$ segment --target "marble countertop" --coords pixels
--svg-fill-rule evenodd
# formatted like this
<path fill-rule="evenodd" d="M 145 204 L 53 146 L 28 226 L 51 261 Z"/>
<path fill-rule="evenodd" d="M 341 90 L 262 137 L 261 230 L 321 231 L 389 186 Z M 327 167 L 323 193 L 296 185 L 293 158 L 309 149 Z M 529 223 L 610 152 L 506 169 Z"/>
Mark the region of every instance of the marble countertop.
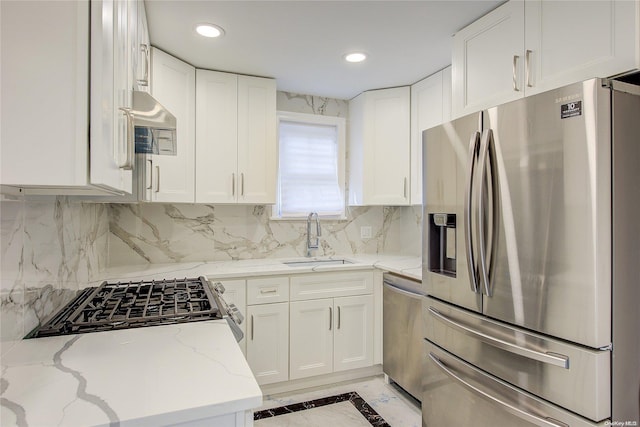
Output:
<path fill-rule="evenodd" d="M 49 426 L 107 425 L 117 423 L 121 425 L 150 426 L 174 424 L 252 409 L 261 405 L 262 393 L 226 322 L 221 320 L 64 336 L 21 340 L 2 356 L 2 374 L 0 382 L 2 402 L 1 425 Z M 336 256 L 328 259 L 347 259 L 348 264 L 313 265 L 290 267 L 284 261 L 309 261 L 309 258 L 289 259 L 267 259 L 171 264 L 153 264 L 106 269 L 93 286 L 104 280 L 138 280 L 206 276 L 211 280 L 231 278 L 297 274 L 326 271 L 342 271 L 377 268 L 421 280 L 421 257 L 386 255 L 352 255 L 343 257 Z"/>
<path fill-rule="evenodd" d="M 225 320 L 209 321 L 24 340 L 17 343 L 2 359 L 2 400 L 1 425 L 54 426 L 119 425 L 152 426 L 175 424 L 253 409 L 263 404 L 261 391 Z"/>
<path fill-rule="evenodd" d="M 418 280 L 422 280 L 421 257 L 401 255 L 362 255 L 337 256 L 321 258 L 267 259 L 260 259 L 225 261 L 160 264 L 148 264 L 140 266 L 127 266 L 110 268 L 104 271 L 99 279 L 108 281 L 123 280 L 144 280 L 170 278 L 207 276 L 210 280 L 244 277 L 299 274 L 313 272 L 342 271 L 375 268 L 400 274 Z M 308 266 L 289 266 L 284 262 L 295 261 L 324 260 L 330 259 L 346 259 L 350 264 L 335 264 Z"/>

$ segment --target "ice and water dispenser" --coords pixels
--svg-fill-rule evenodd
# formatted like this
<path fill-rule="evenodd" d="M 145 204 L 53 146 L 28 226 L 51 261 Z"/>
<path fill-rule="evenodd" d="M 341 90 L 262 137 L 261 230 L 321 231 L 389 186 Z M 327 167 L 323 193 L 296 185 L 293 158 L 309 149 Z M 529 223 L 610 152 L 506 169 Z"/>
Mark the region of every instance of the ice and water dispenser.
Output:
<path fill-rule="evenodd" d="M 451 277 L 456 277 L 456 215 L 444 213 L 434 213 L 429 214 L 428 251 L 428 267 L 429 271 Z"/>

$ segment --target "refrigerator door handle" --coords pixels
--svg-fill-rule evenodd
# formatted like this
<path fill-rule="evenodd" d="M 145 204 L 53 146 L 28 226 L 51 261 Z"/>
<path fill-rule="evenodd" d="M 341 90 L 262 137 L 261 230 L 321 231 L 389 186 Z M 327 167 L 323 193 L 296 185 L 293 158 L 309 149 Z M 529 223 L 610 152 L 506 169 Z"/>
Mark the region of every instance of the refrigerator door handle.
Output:
<path fill-rule="evenodd" d="M 478 194 L 478 220 L 480 279 L 484 288 L 484 292 L 488 297 L 492 297 L 492 290 L 490 286 L 490 276 L 493 248 L 496 243 L 498 210 L 497 177 L 495 165 L 496 160 L 495 149 L 495 142 L 492 129 L 486 129 L 483 133 L 480 148 L 480 190 Z M 490 200 L 486 209 L 484 204 L 485 200 Z M 485 226 L 491 227 L 485 233 Z M 488 169 L 490 175 L 486 174 Z M 489 163 L 490 167 L 486 167 Z"/>
<path fill-rule="evenodd" d="M 473 385 L 466 381 L 454 372 L 453 369 L 447 366 L 434 353 L 430 352 L 429 355 L 430 359 L 444 372 L 450 377 L 472 391 L 494 403 L 495 403 L 502 407 L 508 412 L 524 420 L 536 425 L 551 427 L 569 427 L 568 425 L 552 418 L 532 414 L 483 390 Z M 517 401 L 517 396 L 513 400 Z"/>
<path fill-rule="evenodd" d="M 478 279 L 476 271 L 476 264 L 474 254 L 472 230 L 472 215 L 473 187 L 474 175 L 480 142 L 480 132 L 476 131 L 471 137 L 469 144 L 468 177 L 467 181 L 466 194 L 464 205 L 465 239 L 465 246 L 471 289 L 473 292 L 478 293 Z"/>
<path fill-rule="evenodd" d="M 435 307 L 429 307 L 429 313 L 446 324 L 489 345 L 530 359 L 567 369 L 569 369 L 569 357 L 561 354 L 548 352 L 544 352 L 518 345 L 503 339 L 494 337 L 487 333 L 473 328 L 460 322 L 456 321 L 441 313 Z"/>

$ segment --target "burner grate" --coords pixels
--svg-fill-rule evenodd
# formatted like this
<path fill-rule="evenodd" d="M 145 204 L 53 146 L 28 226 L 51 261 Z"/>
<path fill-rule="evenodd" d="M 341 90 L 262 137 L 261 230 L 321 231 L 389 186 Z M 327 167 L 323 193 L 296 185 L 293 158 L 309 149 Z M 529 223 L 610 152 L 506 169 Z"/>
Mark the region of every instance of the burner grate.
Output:
<path fill-rule="evenodd" d="M 27 338 L 119 329 L 222 318 L 222 315 L 207 281 L 204 277 L 153 281 L 137 281 L 110 283 L 104 282 L 98 287 L 86 289 L 46 323 L 30 334 Z"/>

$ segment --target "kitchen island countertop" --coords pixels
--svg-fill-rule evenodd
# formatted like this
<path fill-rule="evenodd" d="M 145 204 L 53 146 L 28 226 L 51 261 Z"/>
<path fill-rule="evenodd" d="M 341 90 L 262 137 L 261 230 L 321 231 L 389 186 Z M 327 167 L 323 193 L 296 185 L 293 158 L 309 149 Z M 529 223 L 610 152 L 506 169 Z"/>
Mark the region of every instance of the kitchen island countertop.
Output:
<path fill-rule="evenodd" d="M 202 420 L 225 416 L 233 418 L 263 404 L 261 391 L 225 320 L 197 322 L 23 340 L 14 345 L 2 358 L 2 400 L 1 425 L 58 426 L 116 425 L 154 426 L 196 422 Z"/>

